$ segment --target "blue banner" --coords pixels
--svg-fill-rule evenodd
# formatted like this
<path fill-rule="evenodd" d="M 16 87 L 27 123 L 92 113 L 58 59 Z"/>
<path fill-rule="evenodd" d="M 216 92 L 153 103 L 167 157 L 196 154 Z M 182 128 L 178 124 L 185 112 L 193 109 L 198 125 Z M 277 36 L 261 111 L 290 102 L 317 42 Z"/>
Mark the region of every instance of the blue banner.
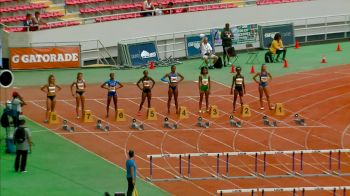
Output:
<path fill-rule="evenodd" d="M 158 61 L 158 55 L 157 48 L 155 42 L 145 42 L 141 43 L 137 43 L 128 45 L 128 51 L 130 56 L 131 62 L 132 65 L 135 66 L 147 65 L 150 61 Z"/>
<path fill-rule="evenodd" d="M 186 44 L 186 54 L 188 58 L 192 58 L 199 57 L 201 56 L 200 45 L 202 38 L 198 35 L 187 35 L 185 36 Z M 207 34 L 204 36 L 208 37 L 208 43 L 212 46 L 213 50 L 213 52 L 215 51 L 213 42 L 213 38 L 212 34 Z"/>
<path fill-rule="evenodd" d="M 293 25 L 291 22 L 290 24 L 286 24 L 270 26 L 260 26 L 260 47 L 263 48 L 268 48 L 272 41 L 276 33 L 280 33 L 281 35 L 284 46 L 291 46 L 295 44 L 294 29 Z"/>

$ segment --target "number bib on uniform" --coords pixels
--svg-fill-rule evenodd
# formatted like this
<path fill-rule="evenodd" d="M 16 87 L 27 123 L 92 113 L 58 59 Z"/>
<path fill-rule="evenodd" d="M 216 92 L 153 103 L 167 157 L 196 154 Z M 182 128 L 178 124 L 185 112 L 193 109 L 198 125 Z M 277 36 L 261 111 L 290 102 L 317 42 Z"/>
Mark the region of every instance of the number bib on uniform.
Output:
<path fill-rule="evenodd" d="M 84 83 L 82 82 L 78 82 L 77 85 L 77 89 L 80 90 L 84 90 Z"/>
<path fill-rule="evenodd" d="M 208 79 L 202 79 L 202 85 L 203 85 L 207 86 L 209 83 Z"/>
<path fill-rule="evenodd" d="M 262 76 L 261 79 L 262 82 L 267 82 L 268 81 L 268 77 L 266 76 Z"/>
<path fill-rule="evenodd" d="M 236 78 L 236 84 L 238 85 L 242 85 L 243 83 L 243 78 Z"/>
<path fill-rule="evenodd" d="M 150 87 L 150 80 L 144 80 L 143 83 L 144 87 Z"/>
<path fill-rule="evenodd" d="M 170 77 L 171 84 L 172 83 L 177 83 L 177 77 Z"/>
<path fill-rule="evenodd" d="M 116 91 L 116 87 L 114 86 L 110 86 L 109 89 L 110 92 L 115 92 Z"/>
<path fill-rule="evenodd" d="M 56 89 L 56 87 L 54 86 L 49 86 L 48 89 L 49 93 L 54 94 Z"/>

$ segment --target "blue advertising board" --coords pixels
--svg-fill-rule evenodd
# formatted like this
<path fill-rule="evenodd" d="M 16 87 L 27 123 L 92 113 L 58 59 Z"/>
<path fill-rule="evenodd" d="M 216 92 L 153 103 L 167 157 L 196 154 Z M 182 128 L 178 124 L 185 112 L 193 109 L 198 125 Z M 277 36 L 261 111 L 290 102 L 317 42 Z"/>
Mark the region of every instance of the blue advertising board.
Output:
<path fill-rule="evenodd" d="M 199 35 L 187 35 L 185 36 L 186 46 L 186 54 L 188 58 L 193 58 L 201 56 L 200 48 L 200 44 L 202 39 Z M 214 50 L 213 38 L 212 34 L 205 34 L 206 37 L 208 37 L 208 42 L 212 47 L 214 52 L 215 48 Z"/>
<path fill-rule="evenodd" d="M 291 46 L 295 44 L 294 28 L 292 23 L 288 24 L 286 24 L 270 26 L 259 26 L 260 38 L 260 47 L 263 48 L 268 48 L 269 44 L 271 44 L 276 33 L 280 33 L 281 35 L 284 46 Z"/>
<path fill-rule="evenodd" d="M 142 43 L 137 43 L 128 45 L 128 50 L 130 57 L 132 66 L 139 66 L 146 65 L 151 61 L 158 61 L 158 53 L 157 48 L 155 42 L 144 42 Z"/>

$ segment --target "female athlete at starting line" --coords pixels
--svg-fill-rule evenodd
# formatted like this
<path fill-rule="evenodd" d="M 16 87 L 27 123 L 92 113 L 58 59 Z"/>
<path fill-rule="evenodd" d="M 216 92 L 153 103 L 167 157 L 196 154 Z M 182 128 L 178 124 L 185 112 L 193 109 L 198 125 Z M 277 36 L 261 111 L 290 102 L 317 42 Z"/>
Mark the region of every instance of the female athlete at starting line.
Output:
<path fill-rule="evenodd" d="M 116 90 L 121 88 L 124 86 L 117 80 L 115 80 L 115 75 L 114 73 L 110 73 L 110 79 L 105 82 L 100 87 L 108 90 L 107 97 L 107 104 L 106 108 L 107 112 L 106 117 L 107 119 L 109 116 L 109 109 L 110 103 L 113 97 L 114 108 L 116 113 L 118 109 L 117 94 Z"/>
<path fill-rule="evenodd" d="M 83 114 L 85 110 L 85 96 L 84 96 L 86 88 L 86 83 L 84 79 L 83 78 L 83 73 L 79 72 L 77 75 L 76 80 L 71 85 L 71 90 L 72 96 L 76 98 L 76 118 L 78 119 L 80 118 L 79 113 L 79 106 L 81 102 L 81 106 L 82 116 L 85 114 Z M 73 90 L 74 86 L 75 88 L 75 93 Z"/>
<path fill-rule="evenodd" d="M 148 71 L 146 70 L 144 71 L 143 72 L 143 77 L 139 79 L 138 83 L 137 81 L 137 86 L 142 92 L 141 97 L 141 101 L 137 115 L 140 116 L 141 116 L 141 110 L 146 98 L 147 98 L 148 104 L 148 108 L 152 107 L 151 106 L 151 102 L 152 94 L 151 90 L 152 90 L 155 84 L 155 82 L 153 78 L 149 76 L 148 75 Z M 140 85 L 142 82 L 142 86 Z"/>
<path fill-rule="evenodd" d="M 170 106 L 172 98 L 172 96 L 174 96 L 176 111 L 177 115 L 179 111 L 178 104 L 178 83 L 179 83 L 184 80 L 184 76 L 177 72 L 176 71 L 176 66 L 174 65 L 172 66 L 171 67 L 171 72 L 164 75 L 161 79 L 161 81 L 168 83 L 169 83 L 168 94 L 168 103 L 167 101 L 168 114 L 170 114 Z M 168 80 L 166 79 L 167 77 L 168 79 Z M 180 76 L 180 81 L 179 79 Z"/>
<path fill-rule="evenodd" d="M 41 86 L 41 90 L 47 94 L 46 105 L 47 109 L 46 110 L 46 118 L 44 122 L 48 124 L 48 120 L 50 112 L 54 112 L 55 111 L 56 99 L 56 92 L 60 91 L 61 89 L 61 87 L 57 85 L 56 86 L 56 81 L 55 76 L 51 74 L 48 78 L 48 84 L 47 84 L 42 87 Z"/>
<path fill-rule="evenodd" d="M 255 82 L 259 85 L 259 90 L 260 108 L 262 110 L 264 110 L 263 99 L 263 94 L 265 94 L 269 109 L 271 110 L 275 109 L 271 106 L 270 99 L 268 84 L 271 82 L 272 78 L 272 75 L 268 72 L 267 71 L 267 66 L 264 64 L 262 64 L 261 68 L 261 72 L 258 72 L 253 78 Z M 259 76 L 259 80 L 257 79 Z"/>
<path fill-rule="evenodd" d="M 242 101 L 243 96 L 246 92 L 244 78 L 241 74 L 241 67 L 236 67 L 236 74 L 237 75 L 233 76 L 231 88 L 231 92 L 230 93 L 231 95 L 234 94 L 233 107 L 233 112 L 234 114 L 236 110 L 236 106 L 237 96 L 239 95 L 241 107 L 242 107 L 243 103 L 243 99 Z"/>

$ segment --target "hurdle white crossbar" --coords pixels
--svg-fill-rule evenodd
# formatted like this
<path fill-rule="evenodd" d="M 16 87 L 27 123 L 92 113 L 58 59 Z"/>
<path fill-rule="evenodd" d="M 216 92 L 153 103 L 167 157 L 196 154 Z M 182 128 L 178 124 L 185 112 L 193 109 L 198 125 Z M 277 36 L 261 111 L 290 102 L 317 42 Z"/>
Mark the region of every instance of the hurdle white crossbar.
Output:
<path fill-rule="evenodd" d="M 225 156 L 226 170 L 224 175 L 222 176 L 225 178 L 231 179 L 242 178 L 256 178 L 258 174 L 258 155 L 262 154 L 260 153 L 262 152 L 224 152 L 223 155 Z M 254 156 L 254 173 L 249 173 L 249 175 L 230 175 L 229 172 L 229 157 L 231 156 Z"/>
<path fill-rule="evenodd" d="M 342 172 L 341 167 L 341 153 L 350 153 L 350 149 L 325 149 L 323 150 L 304 150 L 272 151 L 248 152 L 241 152 L 207 153 L 197 153 L 175 154 L 161 154 L 147 155 L 150 161 L 150 177 L 147 177 L 148 180 L 153 181 L 167 181 L 178 180 L 184 178 L 191 180 L 195 180 L 218 179 L 220 175 L 219 172 L 220 156 L 225 156 L 226 172 L 222 176 L 225 178 L 255 178 L 259 176 L 266 178 L 274 178 L 291 177 L 295 175 L 304 176 L 327 176 L 331 175 L 346 176 L 350 176 L 350 173 Z M 167 179 L 157 179 L 153 178 L 152 173 L 152 169 L 153 159 L 158 159 L 156 158 L 161 158 L 165 159 L 170 158 L 175 158 L 179 159 L 179 175 L 177 175 L 173 178 Z M 216 157 L 216 174 L 213 174 L 209 177 L 201 177 L 195 178 L 191 177 L 191 157 Z M 255 161 L 254 166 L 254 173 L 244 176 L 229 175 L 229 156 L 253 156 Z M 285 174 L 271 175 L 267 175 L 267 155 L 291 155 L 291 171 Z M 328 169 L 322 173 L 309 174 L 311 173 L 304 174 L 304 155 L 307 154 L 328 154 Z M 187 176 L 182 175 L 182 158 L 186 157 L 188 162 Z M 261 172 L 258 171 L 258 158 L 262 155 L 263 157 L 263 171 Z M 333 168 L 332 165 L 333 159 L 336 159 L 337 164 L 337 168 Z M 299 165 L 295 164 L 297 155 L 301 156 L 300 157 Z M 299 172 L 295 171 L 297 170 L 296 166 L 299 166 Z M 332 158 L 335 153 L 337 156 L 336 158 Z"/>
<path fill-rule="evenodd" d="M 184 176 L 185 179 L 192 180 L 207 180 L 218 179 L 219 177 L 219 172 L 220 156 L 224 155 L 222 154 L 224 153 L 188 153 L 184 155 L 187 157 L 188 165 L 187 176 Z M 200 177 L 191 177 L 191 158 L 194 157 L 216 157 L 216 174 L 211 174 L 211 176 L 210 176 L 204 177 L 206 176 Z"/>
<path fill-rule="evenodd" d="M 251 195 L 255 195 L 253 194 L 258 192 L 258 189 L 256 188 L 251 188 L 249 189 L 233 189 L 221 190 L 217 190 L 217 194 L 221 195 L 226 194 L 241 193 L 251 193 Z"/>
<path fill-rule="evenodd" d="M 176 181 L 181 180 L 183 176 L 182 175 L 182 157 L 186 156 L 184 155 L 186 154 L 155 154 L 153 155 L 147 155 L 147 159 L 148 158 L 150 162 L 150 166 L 149 171 L 150 169 L 149 177 L 146 177 L 146 180 L 153 182 L 171 181 Z M 153 159 L 155 159 L 156 158 L 178 158 L 179 164 L 179 171 L 178 175 L 176 175 L 172 178 L 154 178 L 153 175 Z"/>
<path fill-rule="evenodd" d="M 350 186 L 325 186 L 323 187 L 298 187 L 270 188 L 260 188 L 240 189 L 231 189 L 217 190 L 217 192 L 216 193 L 220 195 L 236 193 L 251 193 L 252 196 L 256 193 L 260 192 L 262 196 L 267 192 L 292 192 L 294 196 L 295 196 L 297 192 L 302 192 L 302 196 L 304 196 L 305 192 L 308 191 L 332 191 L 335 196 L 337 191 L 344 193 L 343 194 L 343 196 L 346 196 L 346 190 L 350 190 Z"/>

